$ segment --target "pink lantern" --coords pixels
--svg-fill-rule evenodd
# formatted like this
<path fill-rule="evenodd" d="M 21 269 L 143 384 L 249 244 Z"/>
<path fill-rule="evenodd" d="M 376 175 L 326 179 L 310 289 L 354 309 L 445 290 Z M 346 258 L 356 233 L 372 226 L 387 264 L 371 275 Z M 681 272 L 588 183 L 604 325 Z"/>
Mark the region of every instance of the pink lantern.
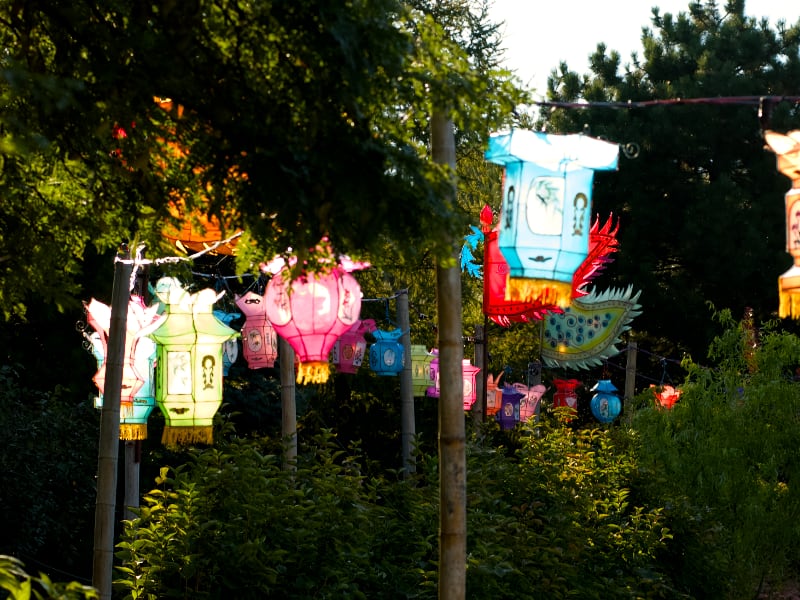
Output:
<path fill-rule="evenodd" d="M 277 335 L 267 316 L 266 309 L 267 305 L 265 297 L 248 290 L 243 296 L 236 296 L 235 303 L 245 316 L 245 322 L 242 328 L 243 355 L 250 369 L 269 368 L 273 367 L 277 356 Z"/>
<path fill-rule="evenodd" d="M 359 320 L 355 323 L 345 332 L 341 336 L 334 344 L 332 352 L 332 361 L 340 373 L 355 374 L 362 364 L 365 356 L 367 343 L 364 334 L 374 330 L 376 326 L 375 321 L 371 319 L 365 320 Z"/>
<path fill-rule="evenodd" d="M 462 382 L 463 408 L 465 411 L 470 410 L 476 399 L 477 395 L 475 382 L 477 373 L 480 371 L 480 368 L 472 365 L 469 359 L 462 359 Z"/>
<path fill-rule="evenodd" d="M 526 421 L 537 414 L 541 398 L 547 388 L 542 384 L 538 384 L 530 386 L 520 383 L 513 383 L 515 389 L 524 395 L 520 402 L 520 421 Z"/>
<path fill-rule="evenodd" d="M 324 383 L 329 377 L 328 357 L 336 340 L 359 319 L 362 295 L 358 282 L 340 266 L 335 266 L 326 272 L 307 273 L 290 282 L 287 269 L 273 276 L 266 288 L 267 317 L 279 335 L 291 345 L 299 362 L 297 378 L 298 383 Z"/>
<path fill-rule="evenodd" d="M 430 351 L 433 357 L 430 363 L 429 375 L 430 379 L 430 384 L 426 390 L 426 396 L 438 398 L 440 394 L 439 383 L 439 368 L 438 349 L 435 348 Z"/>

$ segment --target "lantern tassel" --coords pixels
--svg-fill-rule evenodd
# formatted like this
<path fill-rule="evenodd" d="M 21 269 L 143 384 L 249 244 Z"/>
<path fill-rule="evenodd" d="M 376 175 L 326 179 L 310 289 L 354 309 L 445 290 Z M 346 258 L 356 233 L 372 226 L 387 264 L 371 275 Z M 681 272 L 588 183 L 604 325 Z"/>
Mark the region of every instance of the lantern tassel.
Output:
<path fill-rule="evenodd" d="M 328 362 L 312 361 L 311 362 L 299 363 L 297 376 L 296 380 L 298 384 L 307 384 L 314 383 L 318 384 L 325 383 L 329 377 L 329 366 Z"/>
<path fill-rule="evenodd" d="M 120 423 L 120 432 L 119 439 L 127 441 L 147 439 L 147 424 L 145 423 L 138 424 L 134 423 Z"/>
<path fill-rule="evenodd" d="M 213 445 L 213 426 L 165 426 L 161 440 L 163 445 L 187 445 L 200 444 Z"/>
<path fill-rule="evenodd" d="M 509 277 L 506 288 L 506 301 L 530 303 L 538 302 L 544 305 L 556 305 L 562 308 L 569 306 L 572 298 L 572 283 L 568 283 L 545 279 L 536 279 Z"/>

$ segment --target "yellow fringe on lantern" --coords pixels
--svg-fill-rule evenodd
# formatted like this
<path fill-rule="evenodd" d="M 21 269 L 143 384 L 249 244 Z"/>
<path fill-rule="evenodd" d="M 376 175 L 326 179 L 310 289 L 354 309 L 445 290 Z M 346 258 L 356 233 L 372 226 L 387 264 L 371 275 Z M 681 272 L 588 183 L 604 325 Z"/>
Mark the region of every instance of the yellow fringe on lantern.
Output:
<path fill-rule="evenodd" d="M 329 365 L 327 362 L 315 361 L 304 363 L 299 363 L 296 382 L 299 384 L 306 384 L 315 383 L 319 384 L 324 383 L 329 379 Z"/>
<path fill-rule="evenodd" d="M 162 435 L 162 444 L 167 446 L 176 445 L 181 445 L 204 444 L 209 445 L 213 444 L 213 426 L 166 426 Z"/>
<path fill-rule="evenodd" d="M 513 278 L 509 277 L 507 281 L 505 299 L 509 301 L 531 303 L 538 302 L 545 305 L 556 305 L 562 308 L 569 306 L 572 296 L 572 284 L 544 279 Z"/>
<path fill-rule="evenodd" d="M 120 423 L 120 432 L 119 439 L 128 441 L 135 440 L 142 440 L 147 439 L 147 424 L 132 424 Z"/>

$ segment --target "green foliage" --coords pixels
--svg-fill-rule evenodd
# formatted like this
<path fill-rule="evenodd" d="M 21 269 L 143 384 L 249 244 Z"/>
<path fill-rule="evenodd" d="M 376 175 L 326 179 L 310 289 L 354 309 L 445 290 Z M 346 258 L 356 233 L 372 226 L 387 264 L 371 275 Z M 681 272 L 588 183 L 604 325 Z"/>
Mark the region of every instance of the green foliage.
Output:
<path fill-rule="evenodd" d="M 47 575 L 43 574 L 37 577 L 29 575 L 24 569 L 23 563 L 12 556 L 0 555 L 0 598 L 11 600 L 69 600 L 98 599 L 99 595 L 96 589 L 76 582 L 60 583 L 53 582 Z"/>
<path fill-rule="evenodd" d="M 800 496 L 797 489 L 798 469 L 800 390 L 794 375 L 800 361 L 800 340 L 795 336 L 766 327 L 754 355 L 755 369 L 750 370 L 743 349 L 747 339 L 746 333 L 725 310 L 717 316 L 726 329 L 713 343 L 709 354 L 714 366 L 688 363 L 689 373 L 680 402 L 670 411 L 647 409 L 637 413 L 634 425 L 640 436 L 641 488 L 648 502 L 664 505 L 676 541 L 667 563 L 675 579 L 696 597 L 754 598 L 767 584 L 775 588 L 796 572 L 800 558 L 797 548 Z"/>

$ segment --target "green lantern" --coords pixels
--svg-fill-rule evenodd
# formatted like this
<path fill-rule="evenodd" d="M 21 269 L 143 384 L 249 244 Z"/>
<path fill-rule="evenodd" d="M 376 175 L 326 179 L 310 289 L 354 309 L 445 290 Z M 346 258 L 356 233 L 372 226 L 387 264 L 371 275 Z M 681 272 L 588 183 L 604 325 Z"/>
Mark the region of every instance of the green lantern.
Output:
<path fill-rule="evenodd" d="M 147 334 L 157 343 L 156 400 L 166 420 L 166 425 L 162 438 L 164 444 L 187 444 L 200 443 L 211 444 L 213 440 L 212 419 L 222 402 L 223 356 L 223 344 L 238 333 L 213 316 L 213 304 L 220 296 L 211 289 L 204 289 L 194 295 L 183 289 L 178 281 L 172 278 L 161 278 L 156 287 L 156 294 L 165 306 L 165 319 Z"/>

